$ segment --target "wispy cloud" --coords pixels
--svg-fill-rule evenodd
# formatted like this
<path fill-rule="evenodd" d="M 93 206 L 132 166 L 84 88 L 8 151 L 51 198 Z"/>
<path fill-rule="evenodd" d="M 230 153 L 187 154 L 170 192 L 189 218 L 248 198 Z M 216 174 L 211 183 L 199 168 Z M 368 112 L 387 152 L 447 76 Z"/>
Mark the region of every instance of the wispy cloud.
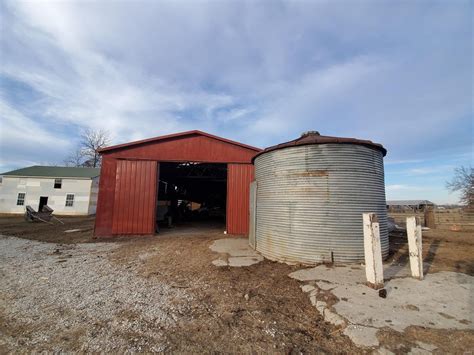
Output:
<path fill-rule="evenodd" d="M 469 1 L 427 3 L 421 2 L 402 3 L 363 1 L 356 5 L 345 2 L 162 2 L 44 1 L 40 3 L 20 0 L 1 2 L 0 19 L 2 25 L 0 74 L 3 108 L 1 119 L 1 160 L 4 167 L 16 167 L 26 161 L 61 161 L 69 147 L 74 145 L 79 130 L 86 127 L 105 128 L 111 131 L 116 143 L 178 131 L 197 128 L 262 147 L 297 137 L 304 130 L 318 130 L 323 134 L 359 137 L 383 143 L 388 148 L 387 171 L 389 185 L 406 184 L 404 180 L 392 182 L 389 177 L 407 174 L 429 176 L 430 165 L 458 165 L 472 159 L 472 21 Z M 24 125 L 30 127 L 26 132 L 36 132 L 33 144 L 17 143 Z M 48 144 L 47 152 L 36 148 L 39 144 Z M 443 170 L 444 178 L 450 173 Z"/>

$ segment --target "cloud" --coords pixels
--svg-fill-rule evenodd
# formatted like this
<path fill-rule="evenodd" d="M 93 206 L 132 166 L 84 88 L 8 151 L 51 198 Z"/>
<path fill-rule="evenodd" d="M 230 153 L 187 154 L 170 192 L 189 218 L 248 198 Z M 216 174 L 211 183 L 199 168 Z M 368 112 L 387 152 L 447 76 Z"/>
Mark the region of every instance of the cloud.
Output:
<path fill-rule="evenodd" d="M 66 151 L 71 148 L 70 143 L 65 139 L 57 137 L 54 133 L 47 131 L 34 121 L 27 117 L 4 101 L 0 99 L 0 117 L 2 117 L 2 125 L 0 128 L 0 152 L 2 157 L 0 160 L 0 166 L 7 166 L 11 165 L 11 161 L 15 161 L 15 167 L 19 167 L 25 164 L 27 165 L 35 161 L 32 157 L 34 152 L 41 151 L 43 161 L 48 160 L 52 162 L 56 161 L 56 151 Z M 15 147 L 15 149 L 10 148 Z"/>
<path fill-rule="evenodd" d="M 388 148 L 387 173 L 403 175 L 408 169 L 396 164 L 410 164 L 410 169 L 429 169 L 424 164 L 434 158 L 439 166 L 465 163 L 472 148 L 472 36 L 470 2 L 463 0 L 449 3 L 363 1 L 354 6 L 335 2 L 159 2 L 45 1 L 40 3 L 27 1 L 7 1 L 0 4 L 2 28 L 0 39 L 2 100 L 8 108 L 1 116 L 2 142 L 9 132 L 18 132 L 16 121 L 29 120 L 39 135 L 59 142 L 49 146 L 47 158 L 60 162 L 69 146 L 73 146 L 81 128 L 105 128 L 111 131 L 116 143 L 190 129 L 199 129 L 261 147 L 296 138 L 302 131 L 317 130 L 324 134 L 363 138 L 382 143 Z M 42 161 L 45 153 L 31 145 L 21 145 L 10 140 L 10 144 L 2 146 L 1 160 L 5 166 L 17 167 L 21 160 Z"/>

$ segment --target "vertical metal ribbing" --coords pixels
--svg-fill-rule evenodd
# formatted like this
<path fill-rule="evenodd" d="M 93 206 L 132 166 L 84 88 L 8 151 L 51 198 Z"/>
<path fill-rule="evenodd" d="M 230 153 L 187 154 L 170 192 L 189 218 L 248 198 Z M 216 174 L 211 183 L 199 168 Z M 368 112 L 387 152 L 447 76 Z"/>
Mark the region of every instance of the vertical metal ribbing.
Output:
<path fill-rule="evenodd" d="M 274 260 L 309 264 L 334 260 L 336 262 L 355 262 L 364 260 L 363 232 L 362 213 L 375 212 L 379 218 L 382 252 L 385 258 L 388 253 L 388 235 L 384 180 L 383 154 L 378 150 L 359 145 L 337 143 L 290 147 L 265 153 L 255 158 L 255 176 L 258 186 L 257 195 L 256 240 L 257 250 L 267 257 Z"/>

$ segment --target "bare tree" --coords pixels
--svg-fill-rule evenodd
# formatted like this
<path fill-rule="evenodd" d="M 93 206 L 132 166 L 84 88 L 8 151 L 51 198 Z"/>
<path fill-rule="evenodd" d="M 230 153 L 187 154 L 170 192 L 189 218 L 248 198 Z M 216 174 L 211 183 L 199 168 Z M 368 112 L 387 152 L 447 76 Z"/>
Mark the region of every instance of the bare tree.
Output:
<path fill-rule="evenodd" d="M 453 177 L 451 181 L 447 181 L 446 184 L 447 189 L 451 192 L 459 191 L 461 193 L 460 202 L 461 203 L 466 205 L 473 206 L 474 202 L 474 169 L 471 167 L 466 167 L 462 166 L 455 169 Z"/>
<path fill-rule="evenodd" d="M 110 133 L 104 130 L 96 130 L 86 129 L 81 135 L 81 139 L 79 147 L 70 154 L 64 161 L 66 166 L 89 167 L 100 167 L 101 163 L 101 158 L 98 151 L 102 148 L 104 148 L 110 144 Z"/>
<path fill-rule="evenodd" d="M 98 151 L 102 148 L 104 148 L 110 144 L 110 135 L 108 131 L 102 130 L 96 130 L 86 129 L 81 136 L 81 149 L 84 155 L 85 159 L 84 166 L 91 167 L 99 167 L 101 164 L 101 159 L 100 155 Z"/>
<path fill-rule="evenodd" d="M 81 149 L 79 148 L 70 153 L 63 161 L 65 166 L 72 167 L 82 167 L 85 159 Z"/>

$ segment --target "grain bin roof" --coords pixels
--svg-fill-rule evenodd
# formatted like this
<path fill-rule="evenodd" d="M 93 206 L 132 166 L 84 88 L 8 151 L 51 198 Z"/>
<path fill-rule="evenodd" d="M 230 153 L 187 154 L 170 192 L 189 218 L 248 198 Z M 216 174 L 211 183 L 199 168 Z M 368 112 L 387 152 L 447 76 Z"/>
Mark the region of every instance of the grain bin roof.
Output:
<path fill-rule="evenodd" d="M 276 145 L 267 148 L 255 155 L 251 162 L 253 162 L 258 156 L 266 153 L 272 151 L 289 147 L 317 144 L 327 144 L 331 143 L 340 144 L 352 144 L 361 145 L 376 149 L 382 152 L 384 157 L 386 155 L 387 151 L 381 144 L 375 143 L 369 140 L 362 140 L 354 138 L 349 138 L 326 136 L 321 136 L 318 132 L 314 131 L 310 131 L 304 133 L 297 139 Z"/>
<path fill-rule="evenodd" d="M 45 166 L 31 166 L 24 168 L 15 170 L 1 174 L 0 175 L 6 176 L 29 177 L 43 177 L 66 178 L 75 178 L 90 179 L 96 177 L 100 175 L 100 168 L 69 167 Z"/>

